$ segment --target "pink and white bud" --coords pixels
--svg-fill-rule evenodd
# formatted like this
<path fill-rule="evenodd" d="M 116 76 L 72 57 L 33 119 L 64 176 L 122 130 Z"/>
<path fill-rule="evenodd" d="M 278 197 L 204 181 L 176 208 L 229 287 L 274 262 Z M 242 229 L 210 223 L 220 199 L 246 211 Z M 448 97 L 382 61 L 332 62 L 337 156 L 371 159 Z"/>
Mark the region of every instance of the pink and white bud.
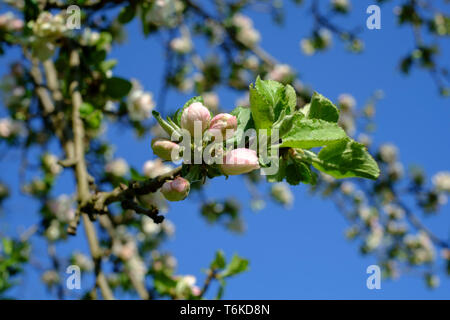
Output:
<path fill-rule="evenodd" d="M 247 173 L 259 168 L 259 164 L 258 157 L 256 151 L 250 149 L 244 148 L 238 148 L 230 151 L 225 155 L 221 168 L 224 174 L 229 175 L 237 175 Z"/>
<path fill-rule="evenodd" d="M 231 138 L 232 135 L 237 128 L 237 118 L 234 116 L 230 114 L 224 113 L 223 113 L 216 115 L 211 121 L 209 131 L 219 133 L 226 139 Z"/>
<path fill-rule="evenodd" d="M 202 134 L 209 126 L 211 118 L 209 110 L 200 102 L 194 102 L 185 109 L 182 114 L 181 119 L 181 128 L 188 130 L 193 137 L 194 135 L 194 130 L 195 126 L 200 126 Z"/>
<path fill-rule="evenodd" d="M 169 181 L 166 181 L 161 188 L 161 192 L 167 200 L 172 201 L 180 201 L 185 199 L 189 193 L 190 189 L 190 185 L 189 181 L 181 177 L 178 177 L 173 180 Z"/>
<path fill-rule="evenodd" d="M 154 154 L 158 156 L 164 160 L 173 161 L 175 161 L 179 159 L 180 149 L 181 149 L 179 145 L 169 140 L 165 139 L 158 139 L 158 138 L 152 140 L 151 146 Z"/>

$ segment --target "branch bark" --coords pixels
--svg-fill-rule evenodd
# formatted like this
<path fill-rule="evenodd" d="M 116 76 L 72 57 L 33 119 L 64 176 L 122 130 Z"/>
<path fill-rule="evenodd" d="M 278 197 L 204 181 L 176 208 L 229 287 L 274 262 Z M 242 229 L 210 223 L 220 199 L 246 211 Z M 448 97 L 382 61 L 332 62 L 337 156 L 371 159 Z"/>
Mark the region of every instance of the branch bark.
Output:
<path fill-rule="evenodd" d="M 82 102 L 82 97 L 79 88 L 79 80 L 76 76 L 70 85 L 70 91 L 72 98 L 72 124 L 75 153 L 75 159 L 79 160 L 75 163 L 75 173 L 77 185 L 77 193 L 79 204 L 80 209 L 89 201 L 91 197 L 89 189 L 89 181 L 85 159 L 84 132 L 84 126 L 80 116 L 80 109 Z M 81 214 L 92 258 L 95 262 L 96 280 L 104 299 L 109 300 L 115 299 L 101 268 L 101 263 L 102 253 L 99 244 L 95 228 L 88 215 L 81 210 L 77 210 L 78 219 Z M 80 64 L 78 51 L 72 50 L 70 58 L 70 66 L 76 71 Z"/>

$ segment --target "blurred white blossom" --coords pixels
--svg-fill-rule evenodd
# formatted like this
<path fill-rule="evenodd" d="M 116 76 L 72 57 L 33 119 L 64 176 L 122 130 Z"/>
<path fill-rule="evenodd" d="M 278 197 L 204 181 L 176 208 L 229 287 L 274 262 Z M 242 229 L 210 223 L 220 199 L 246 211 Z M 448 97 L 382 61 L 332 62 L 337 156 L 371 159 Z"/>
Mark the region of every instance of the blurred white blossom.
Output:
<path fill-rule="evenodd" d="M 443 172 L 439 172 L 432 177 L 432 181 L 435 188 L 439 191 L 446 192 L 450 192 L 450 172 L 446 171 L 441 171 Z"/>
<path fill-rule="evenodd" d="M 129 168 L 128 164 L 125 159 L 121 158 L 119 158 L 111 161 L 106 164 L 105 168 L 105 172 L 113 175 L 117 177 L 121 177 L 125 176 L 129 172 Z"/>

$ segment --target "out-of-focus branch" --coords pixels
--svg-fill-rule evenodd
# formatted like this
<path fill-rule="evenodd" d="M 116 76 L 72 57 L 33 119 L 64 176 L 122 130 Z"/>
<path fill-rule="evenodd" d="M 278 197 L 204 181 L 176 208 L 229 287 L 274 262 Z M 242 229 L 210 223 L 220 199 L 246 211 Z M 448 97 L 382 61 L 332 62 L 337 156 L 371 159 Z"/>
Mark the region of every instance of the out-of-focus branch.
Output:
<path fill-rule="evenodd" d="M 245 47 L 245 49 L 252 53 L 271 68 L 273 68 L 280 63 L 279 61 L 262 48 L 258 46 L 251 47 L 239 41 L 229 28 L 227 28 L 221 20 L 217 18 L 210 14 L 193 1 L 191 0 L 186 0 L 185 2 L 187 5 L 189 7 L 203 18 L 210 21 L 223 30 L 228 36 L 232 43 L 241 47 Z M 293 86 L 297 92 L 302 91 L 303 86 L 300 81 L 296 79 L 293 84 Z M 224 50 L 229 53 L 230 48 L 226 47 L 225 46 Z"/>
<path fill-rule="evenodd" d="M 450 243 L 447 242 L 441 239 L 437 236 L 423 224 L 420 220 L 402 201 L 399 200 L 395 202 L 404 210 L 404 211 L 407 218 L 414 227 L 418 230 L 420 230 L 426 233 L 433 243 L 438 246 L 443 248 L 448 249 L 450 248 Z"/>
<path fill-rule="evenodd" d="M 75 156 L 78 161 L 75 166 L 75 173 L 77 185 L 77 193 L 80 209 L 90 199 L 89 180 L 85 161 L 84 130 L 84 126 L 80 116 L 80 109 L 82 102 L 82 97 L 79 88 L 79 81 L 76 76 L 70 85 L 70 91 L 72 98 L 72 125 L 75 150 Z M 109 300 L 114 299 L 114 297 L 101 268 L 101 260 L 102 254 L 97 237 L 95 228 L 88 215 L 78 210 L 77 215 L 82 214 L 85 231 L 87 237 L 91 255 L 95 263 L 96 281 L 102 293 L 103 298 Z M 76 50 L 72 50 L 70 58 L 70 65 L 75 71 L 79 66 L 80 62 L 79 54 Z"/>
<path fill-rule="evenodd" d="M 132 284 L 136 290 L 141 299 L 146 300 L 150 299 L 150 295 L 145 286 L 145 283 L 137 278 L 131 271 L 128 271 L 128 277 L 129 277 Z M 109 236 L 113 239 L 115 236 L 115 230 L 114 225 L 111 220 L 111 217 L 108 215 L 102 215 L 99 219 L 101 225 L 107 232 Z"/>
<path fill-rule="evenodd" d="M 318 26 L 327 28 L 329 30 L 333 33 L 340 37 L 345 38 L 351 41 L 357 39 L 356 32 L 357 31 L 353 31 L 345 30 L 330 21 L 330 19 L 325 16 L 320 12 L 319 7 L 319 2 L 318 0 L 314 0 L 311 7 L 311 12 L 315 22 Z"/>
<path fill-rule="evenodd" d="M 202 288 L 199 296 L 201 297 L 205 296 L 204 295 L 207 291 L 212 281 L 212 280 L 216 279 L 216 277 L 217 275 L 215 270 L 209 268 L 207 277 Z"/>

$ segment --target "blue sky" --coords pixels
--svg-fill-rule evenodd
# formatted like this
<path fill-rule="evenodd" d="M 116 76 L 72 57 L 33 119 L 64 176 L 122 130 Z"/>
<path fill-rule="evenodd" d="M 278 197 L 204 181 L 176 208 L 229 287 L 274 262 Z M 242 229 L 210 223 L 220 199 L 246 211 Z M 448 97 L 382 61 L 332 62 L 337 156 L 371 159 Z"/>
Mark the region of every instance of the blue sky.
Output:
<path fill-rule="evenodd" d="M 404 275 L 397 281 L 382 281 L 382 290 L 370 290 L 366 288 L 366 267 L 377 262 L 373 257 L 364 257 L 359 254 L 357 245 L 346 240 L 343 234 L 347 224 L 331 202 L 309 195 L 307 186 L 294 187 L 295 206 L 289 211 L 271 203 L 257 213 L 251 211 L 243 180 L 234 176 L 225 183 L 224 177 L 213 180 L 206 192 L 209 197 L 234 196 L 242 201 L 247 230 L 243 235 L 232 234 L 218 226 L 209 226 L 198 214 L 199 204 L 192 200 L 173 204 L 167 217 L 176 224 L 176 236 L 164 246 L 178 258 L 178 274 L 195 274 L 202 284 L 205 275 L 200 270 L 208 266 L 217 248 L 223 249 L 229 258 L 235 252 L 250 260 L 250 271 L 228 281 L 224 298 L 240 299 L 450 299 L 450 278 L 441 277 L 441 287 L 432 291 L 427 289 L 422 278 L 416 275 Z M 286 23 L 281 27 L 273 26 L 265 13 L 249 13 L 263 36 L 262 46 L 280 61 L 291 64 L 300 74 L 302 80 L 316 90 L 333 100 L 341 93 L 347 92 L 353 94 L 361 106 L 376 89 L 383 89 L 385 97 L 377 104 L 375 143 L 392 142 L 399 146 L 404 165 L 421 164 L 429 175 L 448 169 L 450 150 L 448 141 L 450 112 L 449 102 L 438 95 L 436 87 L 427 73 L 415 69 L 409 77 L 401 75 L 397 68 L 400 57 L 413 47 L 412 31 L 408 28 L 397 28 L 390 4 L 382 8 L 382 30 L 364 30 L 365 50 L 361 55 L 348 54 L 335 38 L 331 51 L 311 57 L 304 56 L 299 49 L 299 39 L 308 35 L 312 21 L 304 9 L 298 10 L 286 0 Z M 157 93 L 160 87 L 163 53 L 156 40 L 142 38 L 138 23 L 134 22 L 128 26 L 128 39 L 125 44 L 112 50 L 111 57 L 119 59 L 115 75 L 140 79 L 146 90 Z M 13 197 L 5 205 L 5 210 L 1 213 L 0 230 L 15 235 L 21 225 L 29 226 L 37 221 L 36 206 L 30 199 L 19 194 L 17 181 L 18 153 L 10 153 L 0 164 L 0 178 L 13 184 Z M 139 169 L 145 161 L 152 158 L 149 138 L 137 141 L 132 133 L 111 126 L 107 135 L 117 146 L 116 155 L 125 158 Z M 31 268 L 27 268 L 23 286 L 10 292 L 22 298 L 51 298 L 38 282 L 39 274 Z M 424 218 L 425 223 L 443 238 L 448 238 L 450 233 L 449 205 L 436 217 Z M 365 11 L 371 1 L 353 1 L 353 12 L 350 19 L 345 20 L 344 26 L 364 25 L 367 17 Z M 66 254 L 75 248 L 87 252 L 87 246 L 82 233 L 57 247 L 59 253 Z M 221 105 L 230 111 L 234 106 L 236 95 L 225 90 L 220 90 Z M 189 97 L 170 94 L 167 101 L 168 108 L 179 108 Z M 58 189 L 61 193 L 73 191 L 70 173 L 62 177 Z M 16 52 L 0 58 L 0 74 L 4 74 L 9 61 L 18 57 Z M 442 49 L 441 59 L 448 64 L 450 46 L 447 40 Z M 37 240 L 35 250 L 37 256 L 45 254 L 45 242 Z M 82 285 L 91 286 L 92 278 L 85 278 Z M 44 267 L 50 267 L 50 263 L 44 260 Z"/>

